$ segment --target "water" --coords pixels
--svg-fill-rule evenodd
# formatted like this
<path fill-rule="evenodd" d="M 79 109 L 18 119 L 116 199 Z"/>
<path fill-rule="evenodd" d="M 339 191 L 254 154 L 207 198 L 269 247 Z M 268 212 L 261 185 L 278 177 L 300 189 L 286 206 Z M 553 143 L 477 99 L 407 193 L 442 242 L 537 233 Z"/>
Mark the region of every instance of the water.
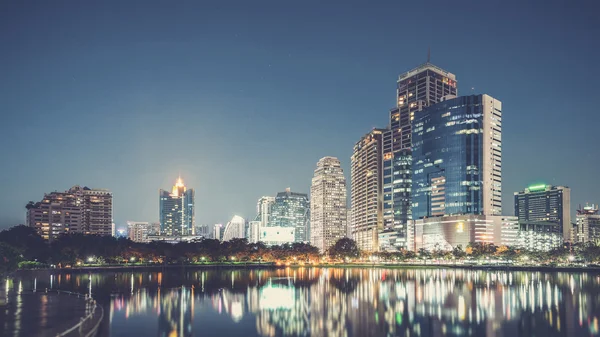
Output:
<path fill-rule="evenodd" d="M 186 269 L 177 268 L 150 272 L 114 272 L 61 274 L 46 272 L 34 272 L 20 275 L 13 283 L 21 283 L 26 289 L 35 283 L 38 288 L 50 287 L 87 293 L 91 291 L 95 298 L 104 305 L 107 316 L 102 327 L 104 336 L 118 337 L 141 336 L 178 337 L 197 336 L 488 336 L 598 336 L 600 313 L 600 275 L 589 273 L 498 271 L 447 269 L 295 268 L 260 270 L 228 269 Z M 36 324 L 24 317 L 20 324 Z"/>

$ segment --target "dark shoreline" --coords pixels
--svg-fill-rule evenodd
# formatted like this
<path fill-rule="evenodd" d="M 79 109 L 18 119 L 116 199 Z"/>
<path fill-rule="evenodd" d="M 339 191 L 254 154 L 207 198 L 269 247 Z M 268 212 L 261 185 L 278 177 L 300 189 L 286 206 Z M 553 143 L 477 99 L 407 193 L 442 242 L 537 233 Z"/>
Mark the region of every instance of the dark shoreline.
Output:
<path fill-rule="evenodd" d="M 273 263 L 253 264 L 255 263 L 241 264 L 243 263 L 229 264 L 206 264 L 140 265 L 104 266 L 96 266 L 56 269 L 58 268 L 24 269 L 16 271 L 11 274 L 35 271 L 51 271 L 63 273 L 80 273 L 114 271 L 149 271 L 164 270 L 187 269 L 272 269 L 295 268 L 310 268 L 314 267 L 325 268 L 376 268 L 399 269 L 465 269 L 469 270 L 510 271 L 569 272 L 577 272 L 596 273 L 600 274 L 600 267 L 572 267 L 560 266 L 556 267 L 548 266 L 510 266 L 488 265 L 456 265 L 434 264 L 372 264 L 368 263 L 360 264 L 338 264 L 292 265 L 277 265 Z"/>

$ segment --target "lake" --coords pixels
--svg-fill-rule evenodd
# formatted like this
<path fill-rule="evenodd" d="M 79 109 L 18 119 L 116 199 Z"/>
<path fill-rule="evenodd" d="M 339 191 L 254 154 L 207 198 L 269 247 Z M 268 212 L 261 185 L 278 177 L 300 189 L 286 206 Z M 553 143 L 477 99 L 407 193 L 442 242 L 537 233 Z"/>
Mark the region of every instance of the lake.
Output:
<path fill-rule="evenodd" d="M 152 271 L 72 272 L 37 271 L 20 273 L 5 285 L 13 295 L 17 288 L 42 290 L 46 288 L 90 293 L 104 306 L 106 315 L 102 327 L 102 335 L 113 337 L 148 336 L 171 337 L 204 336 L 443 336 L 599 336 L 600 312 L 600 273 L 508 271 L 428 268 L 287 268 L 278 269 L 224 269 L 174 268 Z M 0 308 L 6 322 L 12 322 L 10 327 L 4 326 L 4 336 L 22 336 L 13 330 L 20 325 L 34 325 L 39 323 L 22 315 L 17 322 L 11 311 Z"/>

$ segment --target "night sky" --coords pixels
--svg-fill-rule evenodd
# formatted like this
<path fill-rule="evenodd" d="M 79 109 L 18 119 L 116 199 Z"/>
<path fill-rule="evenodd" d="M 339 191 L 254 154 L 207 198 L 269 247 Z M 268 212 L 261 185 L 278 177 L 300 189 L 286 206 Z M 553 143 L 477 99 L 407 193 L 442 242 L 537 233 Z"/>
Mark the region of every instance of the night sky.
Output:
<path fill-rule="evenodd" d="M 351 148 L 370 128 L 387 126 L 389 108 L 394 107 L 397 75 L 424 63 L 431 47 L 431 62 L 457 75 L 459 94 L 486 93 L 503 101 L 503 213 L 513 215 L 513 192 L 539 182 L 572 187 L 572 212 L 582 202 L 600 203 L 600 56 L 600 4 L 596 1 L 449 1 L 380 1 L 376 2 L 329 1 L 242 1 L 37 1 L 0 1 L 0 187 L 0 228 L 25 222 L 25 205 L 29 200 L 40 201 L 45 192 L 63 191 L 76 184 L 114 191 L 114 221 L 158 221 L 158 188 L 170 188 L 180 173 L 187 186 L 196 189 L 196 223 L 226 223 L 234 214 L 254 218 L 257 198 L 290 188 L 294 191 L 308 193 L 315 164 L 322 156 L 335 156 L 341 159 L 349 185 Z"/>

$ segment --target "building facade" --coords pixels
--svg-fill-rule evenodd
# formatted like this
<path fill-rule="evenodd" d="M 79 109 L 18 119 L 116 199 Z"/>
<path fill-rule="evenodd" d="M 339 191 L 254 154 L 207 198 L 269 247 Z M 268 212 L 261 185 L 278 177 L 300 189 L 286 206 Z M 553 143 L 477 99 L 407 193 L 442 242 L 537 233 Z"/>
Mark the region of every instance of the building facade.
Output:
<path fill-rule="evenodd" d="M 44 195 L 42 201 L 34 203 L 30 202 L 27 206 L 26 221 L 29 226 L 35 228 L 44 239 L 52 240 L 62 234 L 77 233 L 92 235 L 113 235 L 112 193 L 104 189 L 91 189 L 87 187 L 76 186 L 64 192 L 52 192 Z"/>
<path fill-rule="evenodd" d="M 516 217 L 508 217 L 489 215 L 482 215 L 468 214 L 466 215 L 444 216 L 431 217 L 417 220 L 414 220 L 414 250 L 417 251 L 423 249 L 430 251 L 438 250 L 445 251 L 449 251 L 460 246 L 464 249 L 471 243 L 483 243 L 488 244 L 513 246 L 517 243 L 518 227 L 518 223 Z"/>
<path fill-rule="evenodd" d="M 224 229 L 223 234 L 221 241 L 228 241 L 234 239 L 241 239 L 246 238 L 246 223 L 245 219 L 239 216 L 235 215 L 230 222 L 228 222 Z"/>
<path fill-rule="evenodd" d="M 514 206 L 515 214 L 518 218 L 523 243 L 532 248 L 543 250 L 547 250 L 561 245 L 563 241 L 571 242 L 572 228 L 570 210 L 570 188 L 562 186 L 556 186 L 540 184 L 541 185 L 534 185 L 514 194 Z"/>
<path fill-rule="evenodd" d="M 379 251 L 378 238 L 378 234 L 383 228 L 383 171 L 382 167 L 383 161 L 383 134 L 387 131 L 384 129 L 374 129 L 359 140 L 355 145 L 351 159 L 351 204 L 353 223 L 352 236 L 361 250 L 372 251 Z"/>
<path fill-rule="evenodd" d="M 272 212 L 272 208 L 275 203 L 275 197 L 267 196 L 263 196 L 258 200 L 257 205 L 257 215 L 254 221 L 260 221 L 261 226 L 268 226 L 271 219 Z"/>
<path fill-rule="evenodd" d="M 170 192 L 162 189 L 159 192 L 159 216 L 161 227 L 161 234 L 169 236 L 191 235 L 195 235 L 195 218 L 194 195 L 194 190 L 186 188 L 181 178 L 179 178 Z"/>
<path fill-rule="evenodd" d="M 152 229 L 151 225 L 147 222 L 140 222 L 128 221 L 127 224 L 128 227 L 127 236 L 131 241 L 143 243 L 149 242 L 148 237 L 150 235 L 156 235 L 152 233 Z"/>
<path fill-rule="evenodd" d="M 384 229 L 381 237 L 383 250 L 396 250 L 409 247 L 409 242 L 412 234 L 407 226 L 408 220 L 412 219 L 411 196 L 412 180 L 411 176 L 412 154 L 412 122 L 416 112 L 441 101 L 443 97 L 450 95 L 457 95 L 457 84 L 455 75 L 432 64 L 428 62 L 399 76 L 397 84 L 397 106 L 390 111 L 388 131 L 384 134 L 383 147 L 383 175 L 384 183 L 383 190 L 384 196 L 383 207 Z"/>
<path fill-rule="evenodd" d="M 413 147 L 412 152 L 412 216 L 415 220 L 446 215 L 474 214 L 479 215 L 501 215 L 501 102 L 487 95 L 474 95 L 448 99 L 415 113 L 412 132 Z"/>
<path fill-rule="evenodd" d="M 308 242 L 310 237 L 309 233 L 310 207 L 308 195 L 304 193 L 291 192 L 290 188 L 287 188 L 285 192 L 278 193 L 272 206 L 271 212 L 271 216 L 269 220 L 269 226 L 291 227 L 295 229 L 295 242 Z"/>
<path fill-rule="evenodd" d="M 295 231 L 295 227 L 267 226 L 269 227 L 261 227 L 259 235 L 259 241 L 263 243 L 268 246 L 279 245 L 290 243 L 294 242 L 296 238 Z"/>
<path fill-rule="evenodd" d="M 345 237 L 347 232 L 347 198 L 346 181 L 340 161 L 334 157 L 324 157 L 318 161 L 312 180 L 310 198 L 310 241 L 312 245 L 318 248 L 321 252 L 325 252 L 340 239 Z"/>
<path fill-rule="evenodd" d="M 591 204 L 581 207 L 577 210 L 576 219 L 576 228 L 574 242 L 579 243 L 591 243 L 600 244 L 600 217 L 598 205 Z"/>

